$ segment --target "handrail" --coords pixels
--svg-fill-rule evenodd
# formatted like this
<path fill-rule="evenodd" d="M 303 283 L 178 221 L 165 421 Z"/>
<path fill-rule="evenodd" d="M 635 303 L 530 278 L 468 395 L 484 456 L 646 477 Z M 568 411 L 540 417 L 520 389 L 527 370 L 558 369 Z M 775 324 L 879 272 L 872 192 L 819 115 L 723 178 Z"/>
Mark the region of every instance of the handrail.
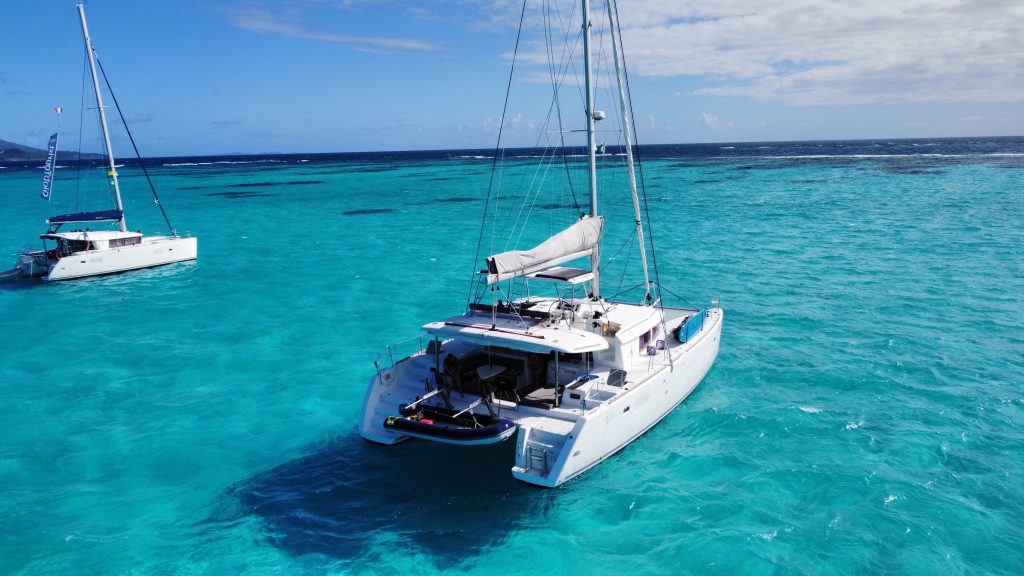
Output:
<path fill-rule="evenodd" d="M 425 351 L 427 344 L 423 341 L 429 337 L 424 334 L 419 334 L 387 345 L 380 349 L 374 359 L 375 365 L 381 370 L 386 360 L 388 364 L 387 368 L 393 367 L 398 363 L 412 355 L 419 352 Z M 394 358 L 398 356 L 397 362 Z"/>

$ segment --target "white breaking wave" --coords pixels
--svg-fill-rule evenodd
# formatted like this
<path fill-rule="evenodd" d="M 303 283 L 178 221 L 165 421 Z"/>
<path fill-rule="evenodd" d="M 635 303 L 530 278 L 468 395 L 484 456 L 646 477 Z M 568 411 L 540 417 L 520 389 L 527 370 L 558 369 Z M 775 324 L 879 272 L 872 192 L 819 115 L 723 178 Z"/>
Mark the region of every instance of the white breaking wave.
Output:
<path fill-rule="evenodd" d="M 927 158 L 936 157 L 934 158 L 948 156 L 941 154 L 925 154 L 861 154 L 807 155 L 775 156 L 766 156 L 766 158 L 780 159 L 797 158 L 795 159 L 814 158 L 854 158 L 858 159 L 873 158 L 916 158 L 923 157 Z M 959 155 L 951 155 L 948 157 L 954 157 Z"/>
<path fill-rule="evenodd" d="M 917 153 L 915 154 L 819 154 L 797 155 L 776 155 L 754 156 L 743 156 L 738 158 L 749 158 L 754 159 L 758 158 L 777 159 L 821 159 L 844 158 L 858 159 L 885 158 L 974 158 L 997 157 L 1024 157 L 1024 153 L 997 153 L 975 154 L 950 154 L 928 153 Z"/>

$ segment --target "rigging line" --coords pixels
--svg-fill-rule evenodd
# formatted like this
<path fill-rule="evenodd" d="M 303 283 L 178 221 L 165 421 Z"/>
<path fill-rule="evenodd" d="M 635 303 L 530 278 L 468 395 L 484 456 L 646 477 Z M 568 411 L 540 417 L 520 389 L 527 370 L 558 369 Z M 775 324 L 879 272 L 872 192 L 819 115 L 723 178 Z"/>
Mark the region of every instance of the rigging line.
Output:
<path fill-rule="evenodd" d="M 501 249 L 507 250 L 518 230 L 517 244 L 525 231 L 529 218 L 529 213 L 536 201 L 536 196 L 540 191 L 532 185 L 537 179 L 537 174 L 543 166 L 543 160 L 546 156 L 550 145 L 546 144 L 542 150 L 540 156 L 542 162 L 538 163 L 537 168 L 533 173 L 530 184 L 526 184 L 526 180 L 529 173 L 524 173 L 516 188 L 517 195 L 525 189 L 528 194 L 524 197 L 529 198 L 529 193 L 534 194 L 534 200 L 527 209 L 527 202 L 510 203 L 504 220 L 512 224 L 505 226 L 504 243 Z M 550 123 L 555 101 L 552 100 L 541 130 L 534 143 L 533 149 L 540 149 L 540 141 L 544 136 Z M 498 224 L 498 210 L 496 206 L 492 226 L 492 234 L 491 247 L 492 253 L 496 248 L 495 237 Z M 500 194 L 502 187 L 499 180 L 496 196 Z M 519 226 L 525 212 L 527 215 L 526 220 Z M 542 6 L 542 14 L 546 15 Z"/>
<path fill-rule="evenodd" d="M 662 287 L 659 283 L 659 288 L 663 288 L 667 292 L 679 300 L 684 304 L 688 306 L 696 308 L 701 308 L 699 306 L 695 306 L 684 298 L 673 292 L 667 287 Z"/>
<path fill-rule="evenodd" d="M 502 246 L 507 246 L 517 224 L 523 208 L 523 203 L 519 202 L 509 202 L 505 212 L 503 221 L 513 223 L 508 225 L 502 230 L 503 236 L 505 242 Z M 494 215 L 491 232 L 491 243 L 490 248 L 492 252 L 496 251 L 496 243 L 495 239 L 498 229 L 498 214 L 499 210 L 497 205 L 494 210 Z M 523 192 L 525 175 L 521 175 L 510 197 L 515 198 L 521 197 Z M 498 186 L 499 194 L 504 187 L 503 176 L 499 178 Z M 515 174 L 510 174 L 510 181 Z M 513 221 L 513 215 L 517 216 Z M 504 170 L 504 164 L 502 166 Z"/>
<path fill-rule="evenodd" d="M 96 146 L 101 152 L 102 162 L 97 166 L 91 166 L 94 168 L 101 168 L 105 178 L 107 198 L 109 205 L 117 207 L 116 191 L 107 166 L 114 164 L 106 146 L 106 138 L 102 121 L 100 119 L 102 112 L 99 102 L 99 97 L 93 92 L 91 82 L 85 82 L 90 88 L 87 92 L 92 98 L 91 103 L 95 103 L 94 109 L 97 113 L 97 120 L 94 125 Z M 85 53 L 85 64 L 83 67 L 83 81 L 85 78 L 85 72 L 89 69 L 88 58 L 91 46 L 87 46 Z M 82 116 L 84 119 L 84 109 Z M 82 88 L 85 89 L 85 83 Z M 87 179 L 89 174 L 87 171 Z"/>
<path fill-rule="evenodd" d="M 523 4 L 516 39 L 503 108 L 495 151 L 492 161 L 492 167 L 484 209 L 484 213 L 482 218 L 476 251 L 472 266 L 469 290 L 467 300 L 467 309 L 472 302 L 474 280 L 477 274 L 476 270 L 486 222 L 487 211 L 490 204 L 496 167 L 501 149 L 501 139 L 508 107 L 509 98 L 518 51 L 525 15 L 527 0 L 523 0 Z"/>
<path fill-rule="evenodd" d="M 577 95 L 580 99 L 581 109 L 586 109 L 586 101 L 579 80 L 579 76 L 576 72 L 574 55 L 577 47 L 581 46 L 584 30 L 582 25 L 578 28 L 574 42 L 570 42 L 570 33 L 567 31 L 573 29 L 573 22 L 578 12 L 576 3 L 574 1 L 567 24 L 562 19 L 561 12 L 557 11 L 564 40 L 563 55 L 563 67 L 559 84 L 563 84 L 566 80 L 572 78 L 576 78 Z M 564 162 L 568 180 L 572 183 L 571 168 L 578 168 L 585 163 L 583 159 L 587 154 L 566 155 L 568 151 L 563 150 Z M 560 124 L 560 128 L 563 132 L 562 140 L 564 149 L 564 126 Z M 579 146 L 585 152 L 586 146 Z M 580 130 L 572 130 L 569 132 L 580 132 Z"/>
<path fill-rule="evenodd" d="M 529 173 L 523 174 L 516 189 L 517 195 L 525 189 L 527 193 L 523 198 L 528 198 L 531 192 L 535 197 L 528 209 L 526 201 L 514 203 L 510 203 L 505 220 L 512 223 L 505 227 L 505 242 L 502 249 L 506 251 L 518 229 L 520 238 L 525 230 L 529 217 L 529 213 L 536 201 L 536 197 L 539 193 L 539 189 L 532 184 L 537 181 L 537 174 L 543 167 L 543 161 L 550 146 L 546 144 L 540 156 L 541 160 L 535 169 L 530 184 L 526 184 L 526 179 Z M 495 209 L 495 218 L 492 230 L 492 249 L 494 248 L 493 235 L 497 227 L 497 209 Z M 534 149 L 539 148 L 539 143 L 545 132 L 543 129 L 534 144 Z M 544 124 L 544 129 L 549 124 L 550 118 L 550 109 Z M 521 228 L 519 223 L 525 212 L 527 217 Z M 515 220 L 511 219 L 515 213 Z"/>
<path fill-rule="evenodd" d="M 621 27 L 617 27 L 615 31 L 618 36 L 620 56 L 622 60 L 623 76 L 625 82 L 627 102 L 629 106 L 629 116 L 634 119 L 631 127 L 633 134 L 633 140 L 635 148 L 635 156 L 640 185 L 642 192 L 646 221 L 647 220 L 648 237 L 651 247 L 652 266 L 654 270 L 655 282 L 660 290 L 661 287 L 654 242 L 653 228 L 651 222 L 645 183 L 636 128 L 635 116 L 632 103 L 629 78 L 621 32 Z M 618 11 L 618 5 L 616 0 L 609 0 L 614 8 L 616 21 L 621 22 Z M 661 300 L 659 292 L 656 297 Z"/>
<path fill-rule="evenodd" d="M 560 144 L 559 148 L 561 155 L 562 164 L 569 189 L 572 196 L 573 204 L 577 212 L 581 217 L 585 215 L 576 195 L 571 173 L 564 136 L 562 132 L 562 119 L 559 107 L 558 114 L 558 120 L 560 128 Z"/>
<path fill-rule="evenodd" d="M 134 139 L 125 119 L 121 109 L 100 61 L 97 56 L 96 61 L 103 76 L 106 85 L 124 126 L 134 151 L 148 183 L 156 203 L 159 207 L 171 235 L 176 237 L 176 232 L 170 222 L 149 175 L 144 162 L 138 150 Z"/>
<path fill-rule="evenodd" d="M 620 246 L 616 252 L 612 257 L 607 260 L 607 263 L 610 263 L 614 261 L 625 247 L 632 241 L 636 234 L 635 227 L 631 234 Z"/>
<path fill-rule="evenodd" d="M 111 163 L 106 150 L 103 128 L 101 121 L 97 121 L 94 126 L 95 132 L 95 139 L 97 147 L 101 150 L 102 162 L 99 166 L 105 175 L 107 198 L 110 205 L 116 207 L 116 201 L 113 183 L 108 174 L 110 168 L 104 168 Z M 99 105 L 97 101 L 95 110 L 99 111 Z"/>
<path fill-rule="evenodd" d="M 575 69 L 575 62 L 572 58 L 573 49 L 570 53 L 567 63 L 567 72 L 570 68 L 572 72 L 572 77 L 576 78 L 576 82 L 577 92 L 580 99 L 581 106 L 585 111 L 586 107 L 586 96 L 583 87 L 580 85 L 579 76 Z M 574 46 L 579 45 L 582 41 L 582 37 L 584 33 L 584 29 L 588 22 L 584 22 L 580 25 L 580 29 Z M 577 2 L 574 0 L 571 14 L 567 27 L 571 27 L 577 12 Z M 565 36 L 568 44 L 568 32 Z M 563 30 L 567 28 L 563 25 Z"/>
<path fill-rule="evenodd" d="M 515 243 L 519 241 L 525 231 L 529 221 L 529 217 L 539 195 L 540 189 L 535 186 L 539 174 L 544 167 L 544 161 L 550 149 L 554 159 L 554 152 L 550 144 L 550 136 L 548 136 L 549 143 L 544 146 L 540 155 L 542 162 L 538 163 L 537 168 L 533 173 L 530 184 L 525 183 L 528 174 L 524 174 L 517 188 L 517 192 L 522 192 L 524 188 L 533 194 L 533 199 L 528 208 L 526 202 L 514 203 L 510 204 L 506 218 L 508 221 L 512 221 L 512 214 L 516 214 L 515 219 L 511 225 L 505 227 L 505 242 L 502 250 L 506 250 L 512 242 L 512 237 L 518 233 Z M 547 131 L 547 127 L 551 124 L 552 113 L 557 103 L 555 95 L 550 105 L 542 128 L 534 144 L 534 149 L 539 149 L 541 140 Z M 495 248 L 494 236 L 497 226 L 497 210 L 495 210 L 492 231 L 491 249 Z M 524 221 L 523 213 L 527 214 Z M 547 12 L 542 12 L 545 16 Z M 545 27 L 545 32 L 549 28 Z M 502 189 L 499 184 L 498 189 Z"/>
<path fill-rule="evenodd" d="M 573 179 L 573 168 L 579 166 L 578 156 L 569 153 L 574 146 L 566 144 L 565 133 L 577 132 L 574 130 L 566 130 L 563 116 L 561 113 L 560 96 L 556 96 L 558 99 L 557 118 L 559 130 L 559 146 L 558 151 L 568 187 L 573 201 L 573 206 L 580 217 L 585 216 L 585 211 L 581 206 L 578 198 L 575 192 L 575 187 Z M 563 70 L 562 77 L 559 81 L 559 86 L 564 80 L 567 70 Z"/>
<path fill-rule="evenodd" d="M 568 79 L 576 78 L 577 95 L 580 99 L 581 109 L 586 110 L 586 100 L 579 82 L 579 77 L 575 70 L 576 62 L 574 56 L 576 49 L 582 45 L 583 41 L 584 29 L 582 25 L 577 28 L 574 41 L 570 42 L 570 31 L 576 16 L 579 12 L 574 1 L 567 24 L 562 18 L 561 12 L 556 9 L 563 37 L 562 68 L 559 75 L 558 86 L 563 85 Z M 566 146 L 565 139 L 565 133 L 581 132 L 585 130 L 566 130 L 561 113 L 559 94 L 558 99 L 559 106 L 558 112 L 560 147 L 561 156 L 568 183 L 573 196 L 574 206 L 581 217 L 587 214 L 580 205 L 575 193 L 575 187 L 573 183 L 572 168 L 578 168 L 585 163 L 586 154 L 569 154 L 574 146 Z M 579 146 L 585 152 L 586 146 Z"/>
<path fill-rule="evenodd" d="M 547 149 L 551 151 L 551 155 L 546 157 L 543 163 L 538 165 L 538 169 L 535 172 L 534 181 L 537 181 L 538 175 L 540 179 L 535 185 L 531 183 L 531 187 L 536 190 L 529 209 L 526 213 L 526 218 L 516 240 L 517 246 L 526 230 L 526 229 L 537 202 L 544 188 L 547 177 L 550 173 L 553 165 L 556 159 L 556 151 L 548 144 Z M 551 216 L 548 221 L 548 236 L 552 236 L 553 230 L 560 229 L 553 224 L 554 218 L 552 211 Z"/>
<path fill-rule="evenodd" d="M 545 10 L 545 31 L 546 49 L 552 86 L 553 100 L 557 121 L 559 136 L 560 148 L 562 156 L 562 164 L 565 169 L 566 180 L 577 212 L 581 211 L 572 182 L 571 175 L 566 162 L 567 158 L 565 152 L 564 128 L 560 105 L 558 75 L 555 67 L 553 49 L 553 43 L 551 37 L 551 27 L 548 14 L 549 10 Z M 563 55 L 565 50 L 563 43 Z"/>
<path fill-rule="evenodd" d="M 489 249 L 492 254 L 494 252 L 495 240 L 497 232 L 497 217 L 499 209 L 500 199 L 500 192 L 502 188 L 502 183 L 504 176 L 505 163 L 504 162 L 504 149 L 501 150 L 502 157 L 498 164 L 497 170 L 498 174 L 497 178 L 498 182 L 497 189 L 498 191 L 495 196 L 494 203 L 494 209 L 492 213 L 491 235 Z M 485 209 L 483 220 L 486 222 L 487 218 L 487 213 Z M 492 177 L 494 169 L 496 168 L 492 167 Z"/>
<path fill-rule="evenodd" d="M 630 292 L 645 285 L 642 281 L 641 283 L 621 291 L 606 299 L 606 300 L 611 301 L 619 296 Z"/>
<path fill-rule="evenodd" d="M 616 291 L 620 290 L 628 271 L 629 264 L 632 253 L 632 249 L 627 252 L 626 260 L 623 266 L 622 272 L 620 276 L 620 280 Z M 631 242 L 633 238 L 636 234 L 635 227 L 633 232 L 630 236 L 629 241 Z"/>
<path fill-rule="evenodd" d="M 517 191 L 522 191 L 524 187 L 528 193 L 525 197 L 531 199 L 528 207 L 525 201 L 518 204 L 518 211 L 515 210 L 515 205 L 510 206 L 507 218 L 511 220 L 514 211 L 517 215 L 512 225 L 507 227 L 508 235 L 503 249 L 507 249 L 517 231 L 518 235 L 514 244 L 518 244 L 526 230 L 531 215 L 538 199 L 547 175 L 555 161 L 557 151 L 552 145 L 552 138 L 547 129 L 551 124 L 552 116 L 558 104 L 557 86 L 561 83 L 553 79 L 554 88 L 551 102 L 541 130 L 534 144 L 534 149 L 539 149 L 541 140 L 547 135 L 547 141 L 539 157 L 541 161 L 537 165 L 529 184 L 525 184 L 526 176 L 525 173 Z M 579 210 L 578 200 L 573 191 L 574 206 Z M 543 176 L 538 184 L 538 176 L 543 171 Z"/>
<path fill-rule="evenodd" d="M 540 162 L 533 172 L 522 173 L 516 190 L 518 196 L 523 196 L 523 201 L 514 203 L 510 203 L 505 221 L 511 223 L 505 226 L 504 235 L 504 243 L 500 250 L 507 250 L 509 245 L 513 242 L 512 238 L 516 235 L 517 230 L 520 230 L 519 234 L 520 238 L 522 234 L 521 228 L 525 228 L 525 224 L 520 225 L 520 221 L 527 210 L 532 209 L 532 203 L 527 204 L 532 194 L 535 198 L 538 192 L 532 183 L 536 181 L 536 174 L 541 168 L 543 164 Z M 527 177 L 532 173 L 533 175 L 528 184 Z M 497 219 L 493 225 L 497 228 Z M 545 150 L 542 154 L 546 154 L 546 147 Z M 523 195 L 519 193 L 526 191 Z M 491 247 L 496 249 L 496 245 Z"/>
<path fill-rule="evenodd" d="M 86 64 L 83 62 L 82 83 L 82 89 L 80 99 L 80 111 L 79 118 L 80 122 L 78 138 L 78 155 L 76 159 L 76 178 L 75 201 L 75 213 L 79 212 L 79 196 L 81 181 L 82 149 L 83 129 L 84 125 L 85 109 L 86 72 Z M 87 60 L 88 53 L 83 52 L 83 60 Z"/>
<path fill-rule="evenodd" d="M 602 34 L 599 38 L 600 52 L 602 56 L 601 62 L 607 71 L 608 82 L 602 89 L 607 100 L 609 118 L 619 115 L 618 95 L 610 79 L 614 77 L 614 64 L 608 62 L 614 59 L 615 52 L 613 48 L 609 54 L 608 45 L 605 44 L 606 36 Z M 613 147 L 621 149 L 623 140 L 627 135 L 622 132 L 620 116 L 620 123 L 608 121 L 609 125 L 618 127 L 604 131 L 614 133 L 615 141 Z M 611 171 L 605 180 L 611 180 L 612 184 L 608 189 L 613 190 L 622 188 L 617 183 L 616 179 L 623 178 L 627 180 L 626 171 Z M 613 157 L 624 169 L 627 165 L 628 163 L 625 152 Z M 612 29 L 611 21 L 606 21 L 607 15 L 606 11 L 599 11 L 602 19 L 602 25 Z M 614 45 L 614 36 L 610 40 Z"/>
<path fill-rule="evenodd" d="M 554 152 L 553 150 L 550 159 L 547 159 L 547 152 L 552 148 L 548 144 L 544 149 L 541 159 L 533 173 L 531 183 L 527 186 L 527 190 L 532 190 L 532 198 L 527 209 L 525 200 L 521 205 L 515 223 L 510 229 L 509 237 L 506 242 L 504 249 L 507 249 L 512 236 L 518 227 L 519 232 L 513 245 L 518 245 L 523 235 L 526 231 L 530 217 L 533 212 L 543 187 L 547 174 L 550 170 L 550 163 L 554 161 Z M 525 219 L 520 227 L 519 220 L 525 213 Z"/>
<path fill-rule="evenodd" d="M 529 220 L 529 213 L 525 202 L 510 204 L 506 219 L 511 221 L 513 212 L 517 215 L 511 225 L 506 227 L 505 244 L 502 250 L 507 249 L 518 228 L 519 232 L 516 242 L 521 238 Z M 537 174 L 544 166 L 543 162 L 551 148 L 549 134 L 548 142 L 543 148 L 540 156 L 541 160 L 534 171 L 530 185 L 525 184 L 527 174 L 523 174 L 523 178 L 520 182 L 516 192 L 522 192 L 525 186 L 527 193 L 533 192 L 534 199 L 529 208 L 530 212 L 536 202 L 536 196 L 539 195 L 540 189 L 533 186 L 537 179 Z M 550 105 L 541 130 L 534 143 L 534 149 L 538 149 L 541 141 L 550 125 L 554 101 Z M 526 219 L 523 223 L 521 229 L 519 223 L 525 213 L 527 214 Z M 515 209 L 518 203 L 518 211 Z"/>
<path fill-rule="evenodd" d="M 550 36 L 551 26 L 547 22 L 549 17 L 546 9 L 545 14 L 545 38 L 548 43 L 547 49 L 552 83 L 554 101 L 559 132 L 560 152 L 568 187 L 572 196 L 574 207 L 581 216 L 585 215 L 578 201 L 572 179 L 566 149 L 564 127 L 560 104 L 559 89 L 561 81 L 558 77 L 564 75 L 564 71 L 557 74 L 555 65 Z M 563 33 L 563 60 L 566 52 L 569 47 L 567 34 Z M 555 2 L 554 8 L 561 23 L 561 15 Z"/>
<path fill-rule="evenodd" d="M 595 32 L 595 42 L 596 46 L 592 63 L 595 68 L 592 75 L 594 79 L 609 78 L 606 82 L 595 82 L 595 110 L 601 109 L 598 101 L 602 99 L 601 94 L 603 94 L 610 111 L 612 98 L 612 87 L 611 80 L 613 67 L 609 65 L 609 57 L 605 40 L 605 34 L 601 32 L 607 27 L 605 11 L 597 10 L 594 15 L 592 28 Z"/>

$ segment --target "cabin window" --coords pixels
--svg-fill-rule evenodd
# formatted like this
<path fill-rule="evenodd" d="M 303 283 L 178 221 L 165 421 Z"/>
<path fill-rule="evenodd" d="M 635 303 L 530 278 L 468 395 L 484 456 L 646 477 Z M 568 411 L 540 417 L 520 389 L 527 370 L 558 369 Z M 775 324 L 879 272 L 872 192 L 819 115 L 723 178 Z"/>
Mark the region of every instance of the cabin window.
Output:
<path fill-rule="evenodd" d="M 118 238 L 110 240 L 109 245 L 110 248 L 114 248 L 126 246 L 136 245 L 141 243 L 141 237 L 132 237 Z"/>
<path fill-rule="evenodd" d="M 593 352 L 588 352 L 586 353 L 562 353 L 559 357 L 559 362 L 566 364 L 584 364 L 588 367 L 593 364 Z"/>
<path fill-rule="evenodd" d="M 646 354 L 647 346 L 655 342 L 659 334 L 659 327 L 655 326 L 646 333 L 641 335 L 639 339 L 639 351 Z"/>
<path fill-rule="evenodd" d="M 76 252 L 89 250 L 92 248 L 91 243 L 92 242 L 80 240 L 68 240 L 68 247 L 71 252 Z"/>

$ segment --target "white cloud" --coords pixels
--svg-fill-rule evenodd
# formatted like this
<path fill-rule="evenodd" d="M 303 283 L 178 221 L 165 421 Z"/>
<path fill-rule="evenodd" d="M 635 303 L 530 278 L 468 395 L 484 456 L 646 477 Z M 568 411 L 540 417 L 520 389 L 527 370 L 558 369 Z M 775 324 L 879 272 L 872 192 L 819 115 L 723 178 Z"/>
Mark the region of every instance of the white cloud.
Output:
<path fill-rule="evenodd" d="M 224 9 L 228 22 L 238 28 L 264 34 L 347 45 L 353 49 L 374 52 L 421 52 L 438 50 L 439 46 L 432 42 L 411 38 L 351 35 L 314 29 L 305 23 L 305 13 L 300 9 L 294 8 L 282 13 L 276 13 L 260 8 L 237 7 Z"/>
<path fill-rule="evenodd" d="M 240 125 L 244 124 L 244 120 L 236 118 L 234 119 L 224 119 L 211 121 L 206 124 L 208 127 L 219 130 L 224 129 L 233 128 Z"/>
<path fill-rule="evenodd" d="M 124 118 L 127 123 L 147 123 L 152 121 L 152 114 L 149 112 L 140 113 L 130 114 Z"/>
<path fill-rule="evenodd" d="M 1012 102 L 1024 100 L 1024 3 L 1005 0 L 775 0 L 766 3 L 746 0 L 620 0 L 619 12 L 630 69 L 635 74 L 653 77 L 691 77 L 704 84 L 690 93 L 713 96 L 744 96 L 796 105 L 892 103 L 899 102 Z M 594 27 L 602 26 L 605 19 L 600 1 L 595 3 Z M 564 34 L 574 34 L 580 18 L 576 15 L 574 24 L 563 25 Z M 495 10 L 513 10 L 504 1 Z M 567 5 L 560 14 L 567 19 Z"/>
<path fill-rule="evenodd" d="M 953 102 L 972 101 L 1015 101 L 1024 98 L 1024 39 L 1018 30 L 1024 18 L 1024 4 L 1014 2 L 941 0 L 866 0 L 859 2 L 832 0 L 782 0 L 754 4 L 732 0 L 676 2 L 658 0 L 640 3 L 623 13 L 626 48 L 642 56 L 633 60 L 637 72 L 653 76 L 697 75 L 715 79 L 714 85 L 695 92 L 710 95 L 740 95 L 801 105 L 925 101 Z"/>
<path fill-rule="evenodd" d="M 713 130 L 718 128 L 719 123 L 719 118 L 715 115 L 710 113 L 704 112 L 702 114 L 704 127 L 708 128 Z"/>

